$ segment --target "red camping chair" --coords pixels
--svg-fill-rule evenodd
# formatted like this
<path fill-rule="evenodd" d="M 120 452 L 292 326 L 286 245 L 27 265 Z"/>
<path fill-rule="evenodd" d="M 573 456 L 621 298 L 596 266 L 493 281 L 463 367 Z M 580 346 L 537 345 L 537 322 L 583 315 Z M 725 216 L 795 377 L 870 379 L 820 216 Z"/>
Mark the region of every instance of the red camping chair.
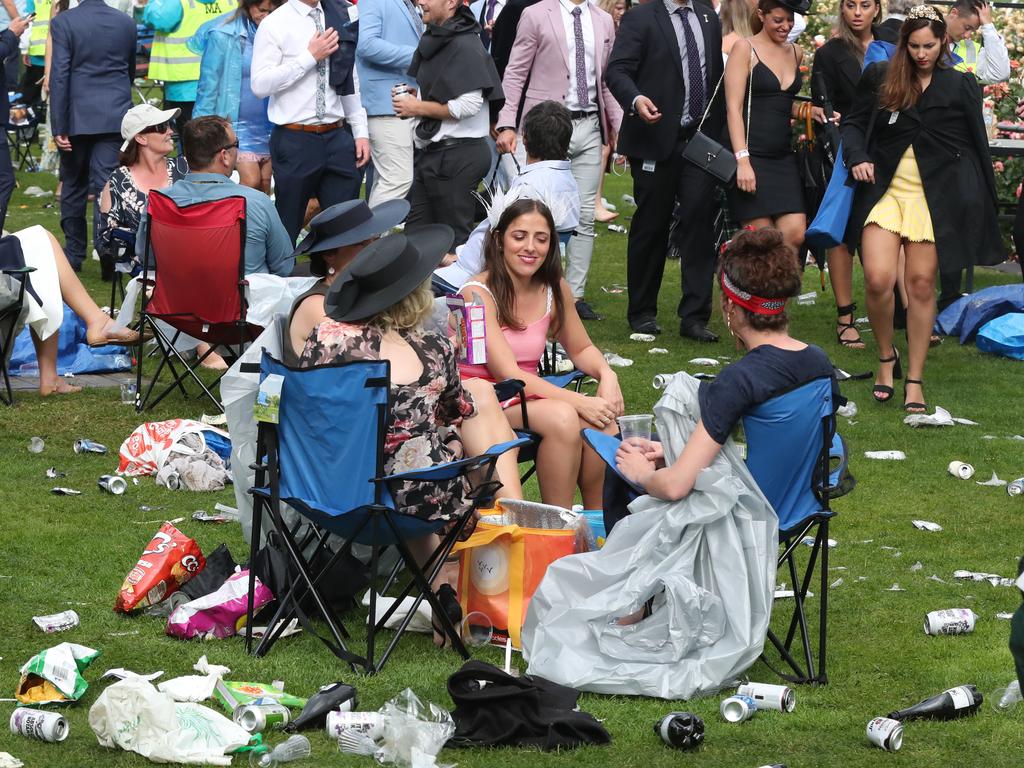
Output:
<path fill-rule="evenodd" d="M 263 330 L 246 322 L 244 251 L 246 236 L 246 202 L 244 197 L 236 196 L 179 207 L 172 199 L 155 189 L 148 196 L 148 227 L 143 276 L 144 285 L 154 285 L 152 296 L 143 295 L 140 331 L 149 323 L 163 356 L 143 396 L 142 391 L 142 365 L 138 366 L 136 411 L 153 407 L 176 387 L 187 397 L 183 382 L 189 375 L 222 412 L 223 407 L 210 388 L 220 382 L 220 376 L 209 388 L 195 370 L 217 346 L 232 360 Z M 173 346 L 182 334 L 210 344 L 210 350 L 190 363 Z M 174 380 L 151 401 L 154 388 L 165 366 L 171 371 Z M 171 337 L 157 320 L 163 321 L 175 331 Z M 176 363 L 184 368 L 179 374 Z"/>

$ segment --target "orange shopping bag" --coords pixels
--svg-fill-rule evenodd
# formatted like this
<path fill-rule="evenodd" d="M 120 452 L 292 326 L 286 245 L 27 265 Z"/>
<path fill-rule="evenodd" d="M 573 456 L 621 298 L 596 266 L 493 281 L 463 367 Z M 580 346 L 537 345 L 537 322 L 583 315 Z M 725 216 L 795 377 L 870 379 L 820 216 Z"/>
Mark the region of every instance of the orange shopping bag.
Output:
<path fill-rule="evenodd" d="M 573 529 L 557 530 L 528 528 L 516 525 L 501 525 L 487 521 L 487 515 L 499 515 L 500 511 L 483 511 L 475 531 L 466 541 L 458 543 L 453 551 L 461 552 L 458 594 L 464 617 L 475 611 L 485 614 L 493 627 L 493 643 L 502 644 L 510 637 L 515 648 L 521 648 L 520 634 L 529 602 L 540 583 L 549 564 L 561 557 L 577 552 L 577 532 Z"/>

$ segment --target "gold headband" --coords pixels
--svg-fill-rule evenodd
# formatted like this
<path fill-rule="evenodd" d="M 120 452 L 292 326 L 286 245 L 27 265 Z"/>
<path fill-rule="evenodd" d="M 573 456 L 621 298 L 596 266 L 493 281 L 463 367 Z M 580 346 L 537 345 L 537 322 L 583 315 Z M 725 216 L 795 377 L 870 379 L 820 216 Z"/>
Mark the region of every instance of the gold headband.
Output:
<path fill-rule="evenodd" d="M 907 18 L 910 19 L 927 19 L 933 21 L 941 22 L 942 20 L 937 11 L 932 6 L 926 5 L 918 5 L 911 8 Z"/>

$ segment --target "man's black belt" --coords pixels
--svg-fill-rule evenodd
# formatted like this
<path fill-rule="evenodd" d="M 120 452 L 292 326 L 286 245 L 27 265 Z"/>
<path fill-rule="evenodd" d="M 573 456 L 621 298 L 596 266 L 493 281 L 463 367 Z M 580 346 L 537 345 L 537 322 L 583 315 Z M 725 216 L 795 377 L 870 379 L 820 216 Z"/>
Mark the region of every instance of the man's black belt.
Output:
<path fill-rule="evenodd" d="M 576 111 L 570 111 L 570 115 L 571 119 L 576 120 L 584 119 L 588 117 L 594 116 L 598 114 L 595 110 L 588 111 L 582 110 Z"/>

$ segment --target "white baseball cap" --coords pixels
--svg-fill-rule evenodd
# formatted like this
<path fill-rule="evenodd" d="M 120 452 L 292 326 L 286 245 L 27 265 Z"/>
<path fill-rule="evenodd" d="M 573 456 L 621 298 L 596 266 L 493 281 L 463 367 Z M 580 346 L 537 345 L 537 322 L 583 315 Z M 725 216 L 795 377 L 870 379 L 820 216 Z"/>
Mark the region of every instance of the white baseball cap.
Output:
<path fill-rule="evenodd" d="M 180 113 L 180 109 L 161 110 L 150 104 L 144 103 L 132 107 L 123 117 L 121 127 L 121 135 L 125 140 L 121 146 L 121 151 L 125 151 L 134 137 L 145 129 L 175 119 Z"/>

